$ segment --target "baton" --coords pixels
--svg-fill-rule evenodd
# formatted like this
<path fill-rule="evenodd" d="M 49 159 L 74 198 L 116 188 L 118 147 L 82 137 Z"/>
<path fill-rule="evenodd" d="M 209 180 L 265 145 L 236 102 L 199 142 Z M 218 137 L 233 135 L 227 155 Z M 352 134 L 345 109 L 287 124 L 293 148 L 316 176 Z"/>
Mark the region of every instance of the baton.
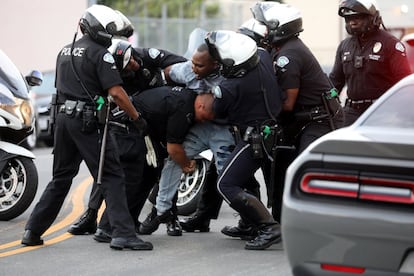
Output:
<path fill-rule="evenodd" d="M 109 105 L 109 97 L 108 99 L 108 104 L 106 112 L 105 123 L 100 152 L 99 166 L 98 169 L 97 184 L 99 184 L 99 186 L 102 182 L 102 177 L 104 164 L 105 154 L 106 145 L 108 129 L 109 114 L 110 110 Z"/>

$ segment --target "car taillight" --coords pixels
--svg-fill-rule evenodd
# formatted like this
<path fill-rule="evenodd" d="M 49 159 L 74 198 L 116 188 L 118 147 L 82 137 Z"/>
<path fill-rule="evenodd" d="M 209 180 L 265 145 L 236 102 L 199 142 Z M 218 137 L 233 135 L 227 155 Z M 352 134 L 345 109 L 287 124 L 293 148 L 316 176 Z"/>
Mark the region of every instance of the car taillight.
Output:
<path fill-rule="evenodd" d="M 407 204 L 414 204 L 414 181 L 403 180 L 377 177 L 370 177 L 346 174 L 308 172 L 301 178 L 300 187 L 303 192 L 311 194 L 316 194 L 355 198 L 366 200 L 389 202 Z"/>
<path fill-rule="evenodd" d="M 361 274 L 365 272 L 365 268 L 339 265 L 325 264 L 321 264 L 321 269 L 326 270 L 338 272 L 350 273 L 357 274 Z"/>
<path fill-rule="evenodd" d="M 337 196 L 357 198 L 358 194 L 359 185 L 357 176 L 325 173 L 306 173 L 303 177 L 301 181 L 301 189 L 305 192 L 315 194 L 320 194 Z"/>

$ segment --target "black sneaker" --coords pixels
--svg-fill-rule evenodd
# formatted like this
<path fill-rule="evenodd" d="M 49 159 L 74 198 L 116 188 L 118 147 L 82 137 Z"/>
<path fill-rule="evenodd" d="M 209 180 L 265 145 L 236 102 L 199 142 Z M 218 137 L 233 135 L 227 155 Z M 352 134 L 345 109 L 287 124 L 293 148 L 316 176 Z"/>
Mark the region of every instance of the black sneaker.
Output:
<path fill-rule="evenodd" d="M 161 223 L 165 223 L 171 220 L 172 216 L 173 216 L 170 210 L 161 215 L 157 215 L 157 211 L 155 207 L 153 207 L 150 214 L 147 217 L 141 224 L 139 228 L 139 234 L 145 235 L 149 235 L 156 231 Z"/>
<path fill-rule="evenodd" d="M 94 234 L 96 232 L 97 228 L 97 221 L 96 223 L 97 217 L 97 210 L 92 209 L 88 208 L 86 212 L 80 217 L 79 221 L 72 225 L 71 226 L 68 230 L 68 232 L 74 235 Z"/>

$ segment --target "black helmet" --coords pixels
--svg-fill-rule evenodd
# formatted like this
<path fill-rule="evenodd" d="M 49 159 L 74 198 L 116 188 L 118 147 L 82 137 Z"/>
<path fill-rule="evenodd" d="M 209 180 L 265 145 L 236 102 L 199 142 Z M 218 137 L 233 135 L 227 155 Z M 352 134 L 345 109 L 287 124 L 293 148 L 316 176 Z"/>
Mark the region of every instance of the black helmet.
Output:
<path fill-rule="evenodd" d="M 302 22 L 302 17 L 300 11 L 290 5 L 286 4 L 281 4 L 277 2 L 258 2 L 251 9 L 254 18 L 258 21 L 267 26 L 268 30 L 267 39 L 270 44 L 280 45 L 281 44 L 293 37 L 297 37 L 299 33 L 303 31 Z"/>
<path fill-rule="evenodd" d="M 233 31 L 221 30 L 208 33 L 205 39 L 205 41 L 209 49 L 210 55 L 221 65 L 220 72 L 224 77 L 231 78 L 244 76 L 247 72 L 256 67 L 260 59 L 257 52 L 257 46 L 254 40 L 247 36 Z"/>
<path fill-rule="evenodd" d="M 366 21 L 365 25 L 361 28 L 357 29 L 353 29 L 346 23 L 346 29 L 349 34 L 354 35 L 362 35 L 376 29 L 378 29 L 383 22 L 378 9 L 377 10 L 377 5 L 375 0 L 342 0 L 339 5 L 338 15 L 345 18 L 349 16 L 356 15 L 362 15 L 366 16 Z"/>
<path fill-rule="evenodd" d="M 86 33 L 90 35 L 93 40 L 102 45 L 108 47 L 110 46 L 112 36 L 120 33 L 124 34 L 125 26 L 124 19 L 120 15 L 121 13 L 114 10 L 106 6 L 102 5 L 93 5 L 86 10 L 79 23 L 82 33 Z"/>
<path fill-rule="evenodd" d="M 130 61 L 132 53 L 132 49 L 131 44 L 127 41 L 122 39 L 114 38 L 113 37 L 111 46 L 108 49 L 109 51 L 113 56 L 115 60 L 115 63 L 119 71 L 122 71 L 127 66 Z"/>

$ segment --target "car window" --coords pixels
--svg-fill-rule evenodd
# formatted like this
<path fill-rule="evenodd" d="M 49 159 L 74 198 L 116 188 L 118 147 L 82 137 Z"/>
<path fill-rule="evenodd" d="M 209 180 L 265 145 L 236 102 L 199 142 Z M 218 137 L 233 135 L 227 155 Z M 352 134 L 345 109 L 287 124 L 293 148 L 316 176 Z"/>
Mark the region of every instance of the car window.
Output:
<path fill-rule="evenodd" d="M 47 73 L 43 73 L 43 81 L 41 85 L 39 86 L 32 87 L 31 90 L 36 92 L 38 94 L 51 94 L 55 93 L 56 90 L 54 84 L 55 86 L 55 72 L 45 72 Z"/>
<path fill-rule="evenodd" d="M 409 128 L 414 128 L 414 85 L 409 85 L 403 87 L 398 91 L 394 93 L 385 101 L 372 112 L 362 124 L 362 125 L 367 126 L 382 126 L 386 127 Z"/>

